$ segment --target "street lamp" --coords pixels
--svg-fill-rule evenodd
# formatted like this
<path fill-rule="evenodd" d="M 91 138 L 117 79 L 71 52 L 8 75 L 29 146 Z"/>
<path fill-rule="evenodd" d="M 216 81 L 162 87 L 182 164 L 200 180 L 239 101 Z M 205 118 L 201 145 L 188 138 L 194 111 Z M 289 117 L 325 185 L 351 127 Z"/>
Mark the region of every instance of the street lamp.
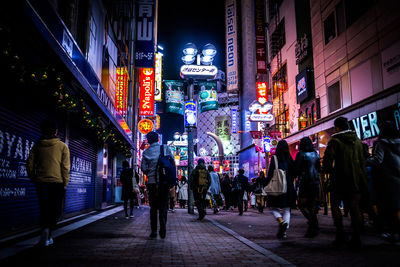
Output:
<path fill-rule="evenodd" d="M 194 151 L 193 128 L 195 127 L 197 118 L 195 118 L 196 111 L 190 111 L 186 112 L 186 107 L 190 107 L 188 105 L 190 102 L 192 107 L 195 106 L 194 100 L 194 83 L 196 79 L 205 79 L 214 78 L 218 71 L 216 67 L 211 65 L 217 52 L 215 46 L 211 44 L 206 44 L 200 53 L 199 52 L 195 44 L 191 43 L 187 43 L 183 49 L 183 53 L 182 60 L 185 65 L 181 67 L 181 77 L 187 81 L 188 85 L 187 91 L 188 101 L 185 105 L 185 125 L 187 128 L 187 132 L 185 140 L 187 139 L 188 149 L 188 173 L 189 177 L 194 167 Z M 193 215 L 194 211 L 193 191 L 190 188 L 190 179 L 189 179 L 188 200 L 188 213 Z M 196 65 L 189 65 L 195 62 L 196 60 Z M 206 66 L 199 67 L 201 64 Z"/>

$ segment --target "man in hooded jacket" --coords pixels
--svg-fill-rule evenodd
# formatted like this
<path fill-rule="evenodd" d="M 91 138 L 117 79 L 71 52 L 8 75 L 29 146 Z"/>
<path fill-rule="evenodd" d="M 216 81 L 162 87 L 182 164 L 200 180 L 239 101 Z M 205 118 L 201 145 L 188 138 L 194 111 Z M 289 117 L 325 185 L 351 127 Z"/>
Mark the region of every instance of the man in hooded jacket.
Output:
<path fill-rule="evenodd" d="M 206 215 L 205 206 L 205 200 L 208 189 L 211 183 L 211 178 L 210 174 L 205 165 L 204 159 L 199 159 L 198 164 L 193 171 L 190 176 L 190 186 L 192 190 L 196 206 L 198 210 L 199 215 L 198 220 L 202 220 Z"/>
<path fill-rule="evenodd" d="M 330 174 L 330 181 L 331 203 L 332 215 L 336 229 L 336 238 L 334 242 L 334 246 L 340 246 L 344 244 L 347 238 L 343 226 L 341 209 L 339 208 L 341 201 L 349 203 L 353 231 L 352 235 L 351 244 L 355 247 L 361 247 L 360 233 L 362 226 L 362 219 L 360 209 L 360 197 L 368 192 L 363 144 L 354 131 L 350 130 L 347 118 L 343 117 L 339 117 L 334 122 L 336 132 L 329 142 L 324 154 L 323 163 L 323 168 L 325 172 Z"/>

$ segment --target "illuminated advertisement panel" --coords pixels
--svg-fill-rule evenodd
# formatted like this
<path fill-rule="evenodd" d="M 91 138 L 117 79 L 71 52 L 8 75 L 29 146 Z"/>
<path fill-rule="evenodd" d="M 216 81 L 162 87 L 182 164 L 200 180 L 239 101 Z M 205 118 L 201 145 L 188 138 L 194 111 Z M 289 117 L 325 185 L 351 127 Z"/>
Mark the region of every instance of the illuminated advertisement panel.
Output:
<path fill-rule="evenodd" d="M 115 105 L 117 110 L 122 116 L 126 116 L 127 109 L 127 105 L 128 75 L 127 68 L 125 67 L 118 67 L 117 70 L 117 81 L 116 92 L 115 101 L 116 105 Z"/>
<path fill-rule="evenodd" d="M 140 86 L 140 100 L 139 115 L 146 116 L 154 116 L 154 69 L 152 68 L 142 68 L 140 72 L 139 78 Z"/>
<path fill-rule="evenodd" d="M 238 54 L 237 31 L 237 5 L 236 0 L 226 0 L 225 12 L 226 40 L 226 74 L 227 82 L 226 87 L 228 92 L 235 91 L 239 89 L 239 84 L 238 61 Z"/>
<path fill-rule="evenodd" d="M 185 120 L 185 127 L 195 127 L 197 122 L 197 118 L 196 103 L 195 101 L 186 101 L 185 106 L 184 116 Z"/>
<path fill-rule="evenodd" d="M 267 93 L 267 82 L 258 82 L 256 83 L 257 89 L 257 100 L 261 105 L 265 104 L 268 100 Z"/>
<path fill-rule="evenodd" d="M 155 101 L 161 101 L 162 99 L 162 54 L 160 53 L 156 53 L 155 68 Z"/>
<path fill-rule="evenodd" d="M 154 68 L 154 55 L 155 25 L 155 1 L 151 0 L 144 0 L 142 1 L 138 1 L 136 9 L 137 12 L 136 17 L 136 29 L 135 66 L 139 68 Z"/>

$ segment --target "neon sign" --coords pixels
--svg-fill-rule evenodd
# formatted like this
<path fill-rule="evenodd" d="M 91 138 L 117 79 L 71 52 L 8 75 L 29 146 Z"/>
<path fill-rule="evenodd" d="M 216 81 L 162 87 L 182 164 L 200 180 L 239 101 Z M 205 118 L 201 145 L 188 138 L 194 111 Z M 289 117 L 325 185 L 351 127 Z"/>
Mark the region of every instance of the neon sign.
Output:
<path fill-rule="evenodd" d="M 152 121 L 148 119 L 142 119 L 138 124 L 138 128 L 140 133 L 145 134 L 149 133 L 149 132 L 153 131 L 154 127 L 154 125 Z"/>
<path fill-rule="evenodd" d="M 117 111 L 123 116 L 126 116 L 127 108 L 127 99 L 128 79 L 128 75 L 127 68 L 125 67 L 118 67 L 117 70 L 117 78 L 116 95 L 115 99 L 116 107 Z"/>
<path fill-rule="evenodd" d="M 139 78 L 140 84 L 140 100 L 139 115 L 150 116 L 154 116 L 154 69 L 152 68 L 142 68 L 140 72 Z"/>
<path fill-rule="evenodd" d="M 262 105 L 266 103 L 268 99 L 267 96 L 267 82 L 258 82 L 256 83 L 257 89 L 257 101 Z"/>

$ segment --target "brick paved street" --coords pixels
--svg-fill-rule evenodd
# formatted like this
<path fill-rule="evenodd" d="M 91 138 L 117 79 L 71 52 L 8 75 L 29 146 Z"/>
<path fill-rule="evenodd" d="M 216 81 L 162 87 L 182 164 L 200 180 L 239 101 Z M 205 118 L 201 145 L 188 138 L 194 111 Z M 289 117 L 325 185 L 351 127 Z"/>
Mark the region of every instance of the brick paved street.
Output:
<path fill-rule="evenodd" d="M 242 216 L 238 216 L 237 211 L 222 211 L 215 216 L 209 209 L 206 219 L 202 222 L 197 222 L 195 216 L 187 214 L 186 210 L 179 209 L 174 213 L 168 213 L 167 238 L 164 240 L 159 237 L 155 239 L 149 239 L 149 207 L 135 209 L 135 218 L 126 220 L 121 211 L 75 230 L 56 238 L 54 245 L 44 249 L 30 248 L 0 262 L 0 266 L 20 266 L 24 265 L 43 266 L 145 266 L 149 265 L 176 266 L 206 266 L 210 265 L 229 266 L 277 266 L 281 265 L 314 266 L 399 266 L 398 256 L 400 248 L 391 246 L 372 234 L 369 229 L 363 239 L 365 246 L 362 251 L 355 252 L 348 249 L 334 250 L 330 247 L 335 233 L 330 216 L 319 215 L 321 226 L 321 233 L 318 237 L 311 240 L 302 237 L 306 228 L 305 220 L 297 210 L 293 212 L 291 227 L 288 231 L 288 239 L 284 241 L 275 240 L 276 223 L 268 210 L 261 214 L 251 209 Z M 348 227 L 349 221 L 346 217 L 345 223 Z"/>

